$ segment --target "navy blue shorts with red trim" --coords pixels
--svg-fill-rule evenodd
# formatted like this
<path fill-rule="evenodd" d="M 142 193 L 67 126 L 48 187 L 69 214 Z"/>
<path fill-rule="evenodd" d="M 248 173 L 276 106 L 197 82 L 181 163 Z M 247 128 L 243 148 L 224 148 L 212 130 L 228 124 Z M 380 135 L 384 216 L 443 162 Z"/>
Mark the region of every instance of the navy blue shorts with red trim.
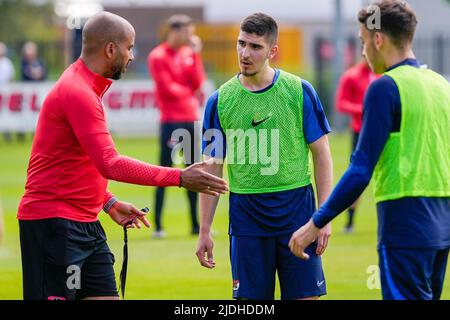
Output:
<path fill-rule="evenodd" d="M 291 300 L 326 295 L 326 286 L 321 259 L 315 252 L 317 244 L 313 243 L 304 251 L 310 255 L 310 260 L 303 260 L 292 254 L 288 246 L 292 234 L 264 237 L 230 236 L 230 252 L 233 282 L 233 299 L 270 300 L 274 299 L 276 273 L 280 281 L 281 299 L 286 300 Z"/>

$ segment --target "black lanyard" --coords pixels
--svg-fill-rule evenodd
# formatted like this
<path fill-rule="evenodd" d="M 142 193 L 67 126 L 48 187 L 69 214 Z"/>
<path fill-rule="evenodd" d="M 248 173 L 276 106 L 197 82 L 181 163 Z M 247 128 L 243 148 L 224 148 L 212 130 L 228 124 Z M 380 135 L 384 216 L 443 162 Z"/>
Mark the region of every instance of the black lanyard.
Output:
<path fill-rule="evenodd" d="M 123 226 L 124 234 L 123 258 L 122 268 L 120 274 L 120 287 L 122 295 L 123 300 L 124 299 L 125 293 L 126 279 L 127 275 L 128 257 L 128 245 L 127 228 L 131 223 L 132 225 L 132 221 L 130 221 Z M 141 209 L 141 211 L 146 213 L 150 211 L 149 210 L 146 206 L 145 208 Z"/>

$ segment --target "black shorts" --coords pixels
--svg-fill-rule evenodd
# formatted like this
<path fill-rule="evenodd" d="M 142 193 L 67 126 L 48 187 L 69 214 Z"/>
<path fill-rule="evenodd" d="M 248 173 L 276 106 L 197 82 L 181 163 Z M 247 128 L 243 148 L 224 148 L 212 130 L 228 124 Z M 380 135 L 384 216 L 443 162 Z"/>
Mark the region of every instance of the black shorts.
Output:
<path fill-rule="evenodd" d="M 59 299 L 76 300 L 88 297 L 109 296 L 118 296 L 113 266 L 115 259 L 106 242 L 106 235 L 99 221 L 90 223 L 82 223 L 59 218 L 38 220 L 19 220 L 23 276 L 23 295 L 25 300 L 50 300 Z"/>

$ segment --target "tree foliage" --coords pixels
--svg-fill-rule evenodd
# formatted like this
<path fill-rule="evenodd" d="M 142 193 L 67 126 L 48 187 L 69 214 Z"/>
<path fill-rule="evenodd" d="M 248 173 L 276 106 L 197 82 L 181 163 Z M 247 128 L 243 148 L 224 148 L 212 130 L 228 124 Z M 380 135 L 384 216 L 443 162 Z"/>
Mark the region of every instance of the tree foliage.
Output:
<path fill-rule="evenodd" d="M 28 0 L 0 0 L 0 41 L 8 43 L 13 43 L 24 42 L 29 40 L 38 41 L 48 41 L 56 39 L 58 31 L 55 25 L 56 20 L 52 2 L 46 2 L 42 4 Z"/>

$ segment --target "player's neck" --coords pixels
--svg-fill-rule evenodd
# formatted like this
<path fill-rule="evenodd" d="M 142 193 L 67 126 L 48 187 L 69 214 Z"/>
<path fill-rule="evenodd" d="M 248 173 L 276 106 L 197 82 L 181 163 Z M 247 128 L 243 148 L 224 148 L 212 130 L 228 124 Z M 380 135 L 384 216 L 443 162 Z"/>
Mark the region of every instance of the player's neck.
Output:
<path fill-rule="evenodd" d="M 99 63 L 94 59 L 92 59 L 87 56 L 82 54 L 80 57 L 80 58 L 88 69 L 92 71 L 94 73 L 103 77 L 105 77 L 104 70 L 104 65 L 100 63 Z"/>
<path fill-rule="evenodd" d="M 275 70 L 267 64 L 261 71 L 256 74 L 252 76 L 245 76 L 241 73 L 239 79 L 242 85 L 247 89 L 251 91 L 258 91 L 263 89 L 267 87 L 272 84 L 275 74 Z"/>
<path fill-rule="evenodd" d="M 416 59 L 416 58 L 412 50 L 413 49 L 409 49 L 404 51 L 399 51 L 395 50 L 389 53 L 390 54 L 385 57 L 385 66 L 386 70 L 406 60 L 407 59 Z"/>

